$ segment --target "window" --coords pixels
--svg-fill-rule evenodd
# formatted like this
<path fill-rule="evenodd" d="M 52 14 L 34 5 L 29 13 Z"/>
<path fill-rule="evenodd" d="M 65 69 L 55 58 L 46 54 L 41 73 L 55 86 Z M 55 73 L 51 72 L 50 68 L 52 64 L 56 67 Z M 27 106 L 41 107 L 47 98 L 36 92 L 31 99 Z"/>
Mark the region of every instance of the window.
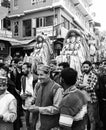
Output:
<path fill-rule="evenodd" d="M 36 21 L 36 27 L 38 28 L 39 27 L 43 27 L 43 18 L 37 18 Z"/>
<path fill-rule="evenodd" d="M 14 7 L 17 7 L 18 5 L 18 0 L 14 0 Z"/>
<path fill-rule="evenodd" d="M 16 21 L 14 23 L 14 36 L 18 36 L 19 35 L 19 31 L 18 26 L 19 28 L 19 23 L 20 22 Z"/>
<path fill-rule="evenodd" d="M 44 26 L 52 26 L 53 25 L 53 21 L 54 17 L 52 16 L 46 16 L 48 17 L 44 17 Z"/>
<path fill-rule="evenodd" d="M 9 17 L 8 19 L 7 17 L 3 19 L 3 28 L 7 29 L 8 30 L 12 29 L 9 27 L 11 27 L 11 23 Z"/>
<path fill-rule="evenodd" d="M 24 20 L 23 23 L 23 37 L 27 37 L 31 36 L 31 19 L 27 19 L 29 20 Z"/>

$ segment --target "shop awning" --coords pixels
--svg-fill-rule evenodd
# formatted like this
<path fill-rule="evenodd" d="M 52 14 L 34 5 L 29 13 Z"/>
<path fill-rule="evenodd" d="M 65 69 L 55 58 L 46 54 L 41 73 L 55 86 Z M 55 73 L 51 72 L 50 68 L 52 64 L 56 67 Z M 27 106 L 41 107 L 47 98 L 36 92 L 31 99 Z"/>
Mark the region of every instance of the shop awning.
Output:
<path fill-rule="evenodd" d="M 20 45 L 21 43 L 21 42 L 15 39 L 6 37 L 0 37 L 0 40 L 6 41 L 11 42 L 9 43 L 13 46 L 14 45 Z"/>
<path fill-rule="evenodd" d="M 18 45 L 17 42 L 15 45 L 15 42 L 9 42 L 11 43 L 13 47 L 21 47 L 26 48 L 33 47 L 35 43 L 34 44 L 35 39 L 32 39 L 28 40 L 20 40 Z"/>
<path fill-rule="evenodd" d="M 12 38 L 4 37 L 0 37 L 0 40 L 11 42 L 9 43 L 14 47 L 15 46 L 16 47 L 27 46 L 29 44 L 32 44 L 30 43 L 36 39 L 24 40 L 19 40 Z M 32 46 L 33 45 L 31 45 L 31 46 Z"/>

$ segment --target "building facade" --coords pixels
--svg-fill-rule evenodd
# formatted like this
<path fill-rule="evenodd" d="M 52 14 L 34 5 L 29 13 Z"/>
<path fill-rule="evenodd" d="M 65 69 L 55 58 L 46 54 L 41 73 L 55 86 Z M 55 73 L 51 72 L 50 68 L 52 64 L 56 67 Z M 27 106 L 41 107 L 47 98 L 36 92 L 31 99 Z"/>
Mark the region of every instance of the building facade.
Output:
<path fill-rule="evenodd" d="M 8 29 L 9 25 L 7 28 L 7 22 L 9 22 L 6 18 L 8 14 L 8 8 L 4 7 L 1 5 L 3 1 L 1 0 L 0 1 L 0 63 L 2 60 L 6 60 L 4 59 L 9 56 L 11 52 L 10 50 L 11 46 L 10 39 L 12 42 L 12 33 L 9 29 L 8 31 L 9 27 Z"/>
<path fill-rule="evenodd" d="M 83 33 L 88 34 L 92 36 L 93 34 L 93 20 L 91 15 L 90 14 L 90 7 L 92 4 L 92 0 L 11 0 L 11 3 L 9 17 L 11 20 L 11 29 L 13 33 L 12 33 L 14 38 L 21 40 L 30 39 L 43 32 L 45 34 L 48 36 L 53 37 L 65 37 L 67 31 L 72 28 L 79 28 Z"/>

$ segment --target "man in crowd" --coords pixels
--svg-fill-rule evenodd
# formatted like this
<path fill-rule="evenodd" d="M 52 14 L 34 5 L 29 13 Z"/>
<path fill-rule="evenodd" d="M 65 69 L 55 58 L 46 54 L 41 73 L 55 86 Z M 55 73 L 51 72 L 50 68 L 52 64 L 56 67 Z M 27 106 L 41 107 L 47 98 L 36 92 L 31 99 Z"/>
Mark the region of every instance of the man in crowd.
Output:
<path fill-rule="evenodd" d="M 77 87 L 82 90 L 82 92 L 86 93 L 85 94 L 85 95 L 88 101 L 88 110 L 87 108 L 88 112 L 88 117 L 90 125 L 90 130 L 96 130 L 95 126 L 96 128 L 97 113 L 97 111 L 96 111 L 98 108 L 97 96 L 96 95 L 95 90 L 97 83 L 97 76 L 93 73 L 91 69 L 92 67 L 92 65 L 90 61 L 85 61 L 84 63 L 83 61 L 82 68 L 82 76 L 81 74 L 78 78 L 77 85 Z M 84 90 L 85 90 L 85 92 L 83 91 Z"/>
<path fill-rule="evenodd" d="M 22 91 L 21 89 L 21 94 L 20 94 L 22 98 L 23 102 L 23 107 L 25 110 L 25 116 L 26 122 L 27 130 L 30 130 L 30 113 L 27 109 L 26 111 L 26 105 L 27 107 L 30 103 L 31 98 L 32 100 L 34 87 L 37 81 L 37 76 L 31 73 L 31 64 L 27 62 L 25 62 L 22 67 L 22 71 L 24 75 L 22 76 L 21 83 Z"/>
<path fill-rule="evenodd" d="M 86 126 L 86 120 L 87 106 L 87 102 L 85 97 L 82 92 L 78 89 L 77 89 L 75 85 L 77 78 L 77 73 L 74 69 L 70 68 L 68 68 L 64 69 L 61 73 L 63 87 L 65 91 L 64 90 L 64 95 L 60 105 L 60 118 L 59 122 L 60 124 L 61 130 L 85 130 Z"/>
<path fill-rule="evenodd" d="M 17 117 L 17 103 L 15 97 L 7 91 L 7 77 L 4 77 L 0 75 L 0 130 L 13 130 L 13 123 L 16 119 Z M 1 72 L 3 70 L 0 70 L 0 74 Z"/>
<path fill-rule="evenodd" d="M 22 64 L 23 64 L 22 60 L 18 59 L 14 59 L 13 61 L 12 59 L 12 63 L 10 67 L 11 67 L 10 75 L 10 79 L 13 81 L 16 86 L 17 93 L 18 91 L 20 94 L 21 88 L 21 84 L 22 70 Z"/>
<path fill-rule="evenodd" d="M 5 67 L 5 64 L 1 64 L 0 62 L 0 75 L 4 77 L 7 77 L 7 91 L 11 93 L 15 98 L 17 102 L 17 119 L 14 121 L 13 126 L 14 130 L 20 130 L 20 129 L 22 126 L 21 116 L 23 115 L 22 104 L 22 100 L 19 94 L 18 92 L 17 94 L 16 86 L 12 80 L 8 77 L 9 69 L 6 65 Z"/>
<path fill-rule="evenodd" d="M 41 64 L 37 66 L 38 80 L 38 84 L 36 84 L 35 89 L 35 104 L 29 107 L 29 111 L 35 112 L 32 114 L 35 114 L 35 117 L 33 117 L 33 122 L 34 122 L 33 126 L 34 130 L 49 130 L 51 129 L 59 126 L 59 105 L 62 99 L 62 94 L 63 90 L 59 84 L 58 84 L 50 78 L 50 67 L 46 65 Z"/>
<path fill-rule="evenodd" d="M 63 62 L 59 63 L 57 68 L 54 72 L 54 75 L 53 80 L 57 83 L 61 85 L 61 77 L 60 79 L 61 75 L 60 77 L 61 73 L 61 71 L 66 68 L 69 68 L 70 66 L 68 62 Z"/>
<path fill-rule="evenodd" d="M 103 61 L 102 64 L 102 73 L 98 76 L 98 80 L 99 88 L 97 93 L 99 102 L 99 109 L 100 119 L 103 123 L 103 130 L 106 130 L 106 61 Z"/>

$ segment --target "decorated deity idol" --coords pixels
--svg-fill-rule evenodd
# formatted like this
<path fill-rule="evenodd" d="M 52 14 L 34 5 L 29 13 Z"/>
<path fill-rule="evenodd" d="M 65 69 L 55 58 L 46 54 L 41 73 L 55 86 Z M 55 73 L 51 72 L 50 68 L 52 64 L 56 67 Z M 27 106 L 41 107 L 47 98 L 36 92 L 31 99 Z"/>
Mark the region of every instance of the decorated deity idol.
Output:
<path fill-rule="evenodd" d="M 68 32 L 64 41 L 64 45 L 60 55 L 58 59 L 61 60 L 58 62 L 69 62 L 71 68 L 75 69 L 80 75 L 81 71 L 81 63 L 83 63 L 86 57 L 86 53 L 84 47 L 82 43 L 82 36 L 80 31 L 75 29 L 69 31 Z"/>
<path fill-rule="evenodd" d="M 44 65 L 48 65 L 50 60 L 50 55 L 53 53 L 50 45 L 50 41 L 48 37 L 46 37 L 43 35 L 38 35 L 36 38 L 36 43 L 35 44 L 34 51 L 32 52 L 30 57 L 32 58 L 32 62 L 41 63 L 46 64 Z"/>

